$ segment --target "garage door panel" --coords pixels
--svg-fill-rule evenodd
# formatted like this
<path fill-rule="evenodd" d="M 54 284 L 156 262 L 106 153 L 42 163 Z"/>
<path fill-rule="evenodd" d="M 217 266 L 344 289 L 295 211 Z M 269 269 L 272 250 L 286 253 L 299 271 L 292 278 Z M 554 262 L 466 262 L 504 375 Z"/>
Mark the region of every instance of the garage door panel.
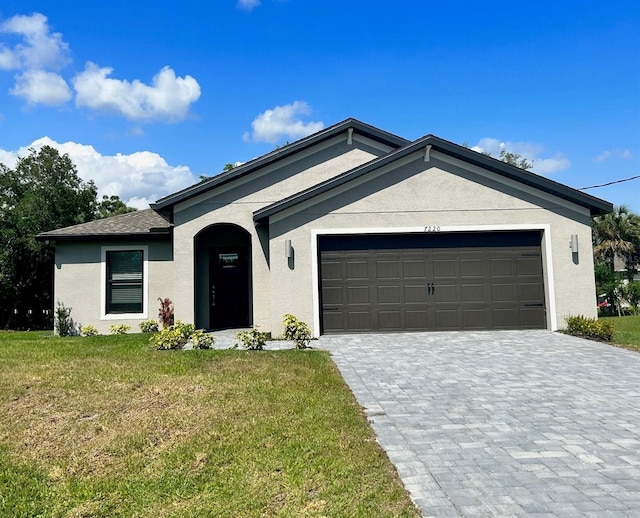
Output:
<path fill-rule="evenodd" d="M 389 285 L 391 286 L 378 286 L 377 290 L 378 304 L 401 304 L 400 287 L 396 285 L 395 286 Z"/>
<path fill-rule="evenodd" d="M 349 286 L 347 289 L 347 302 L 349 305 L 370 304 L 370 290 L 368 285 L 362 285 L 360 286 Z"/>
<path fill-rule="evenodd" d="M 436 329 L 441 330 L 456 329 L 460 329 L 459 313 L 457 309 L 436 309 L 435 314 L 436 325 Z"/>
<path fill-rule="evenodd" d="M 346 269 L 347 279 L 369 279 L 369 270 L 367 261 L 363 261 L 349 260 L 346 264 Z"/>
<path fill-rule="evenodd" d="M 399 275 L 399 265 L 397 260 L 376 260 L 376 273 L 378 279 L 398 279 Z"/>
<path fill-rule="evenodd" d="M 543 293 L 542 286 L 538 283 L 530 283 L 520 282 L 518 286 L 519 301 L 524 302 L 539 301 L 543 300 L 544 295 Z"/>
<path fill-rule="evenodd" d="M 464 278 L 467 277 L 483 277 L 483 260 L 479 258 L 477 259 L 460 259 L 460 276 Z"/>
<path fill-rule="evenodd" d="M 382 310 L 378 312 L 378 320 L 380 329 L 388 331 L 391 330 L 398 330 L 402 329 L 401 322 L 401 310 L 389 311 L 382 311 Z"/>
<path fill-rule="evenodd" d="M 525 307 L 520 311 L 522 326 L 524 328 L 528 328 L 537 329 L 543 327 L 545 322 L 545 313 L 543 307 Z"/>
<path fill-rule="evenodd" d="M 511 258 L 494 258 L 490 260 L 490 272 L 492 277 L 513 276 L 513 266 Z"/>
<path fill-rule="evenodd" d="M 371 316 L 369 312 L 365 311 L 351 311 L 347 313 L 348 323 L 348 330 L 353 331 L 361 331 L 359 332 L 367 331 L 371 329 Z"/>
<path fill-rule="evenodd" d="M 546 323 L 540 232 L 494 232 L 486 233 L 332 236 L 320 236 L 319 243 L 321 315 L 322 332 L 326 333 L 407 330 L 497 329 L 544 328 Z"/>
<path fill-rule="evenodd" d="M 484 284 L 463 284 L 461 287 L 461 298 L 462 302 L 482 302 L 485 298 L 484 288 Z"/>
<path fill-rule="evenodd" d="M 438 284 L 434 289 L 435 303 L 453 303 L 458 302 L 458 294 L 457 285 L 453 284 Z"/>
<path fill-rule="evenodd" d="M 333 305 L 338 305 L 343 303 L 343 299 L 342 294 L 343 290 L 342 287 L 332 287 L 324 286 L 322 290 L 322 299 L 324 304 Z"/>
<path fill-rule="evenodd" d="M 334 261 L 322 261 L 322 272 L 324 280 L 339 280 L 343 278 L 342 262 Z"/>
<path fill-rule="evenodd" d="M 488 326 L 485 309 L 463 309 L 462 313 L 463 321 L 463 329 L 486 329 Z"/>
<path fill-rule="evenodd" d="M 437 259 L 433 261 L 433 265 L 434 279 L 442 279 L 456 277 L 456 261 L 453 259 Z"/>
<path fill-rule="evenodd" d="M 406 259 L 402 261 L 403 273 L 403 278 L 408 279 L 416 278 L 423 279 L 427 276 L 426 264 L 426 260 L 423 258 L 420 259 Z"/>
<path fill-rule="evenodd" d="M 407 304 L 426 303 L 427 301 L 427 284 L 421 285 L 404 285 L 404 302 Z"/>
<path fill-rule="evenodd" d="M 499 284 L 492 284 L 491 288 L 492 298 L 493 302 L 511 302 L 515 301 L 515 294 L 514 285 L 509 283 L 503 283 Z"/>
<path fill-rule="evenodd" d="M 517 272 L 518 276 L 538 276 L 540 272 L 539 271 L 539 267 L 541 260 L 539 256 L 534 257 L 531 256 L 527 257 L 521 257 L 517 258 Z"/>
<path fill-rule="evenodd" d="M 427 309 L 423 310 L 405 310 L 405 328 L 412 330 L 425 330 L 429 328 L 429 323 Z"/>

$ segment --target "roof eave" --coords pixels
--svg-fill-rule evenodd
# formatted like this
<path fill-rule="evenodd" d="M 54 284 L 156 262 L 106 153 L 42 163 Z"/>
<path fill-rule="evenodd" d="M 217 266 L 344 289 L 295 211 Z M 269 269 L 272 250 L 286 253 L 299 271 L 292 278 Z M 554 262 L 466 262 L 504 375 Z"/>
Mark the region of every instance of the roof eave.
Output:
<path fill-rule="evenodd" d="M 128 233 L 82 234 L 63 234 L 51 235 L 47 233 L 43 233 L 36 235 L 36 240 L 44 242 L 69 242 L 76 241 L 80 242 L 113 241 L 130 241 L 147 240 L 158 241 L 171 239 L 171 231 L 167 229 L 167 231 L 157 231 L 142 233 Z"/>

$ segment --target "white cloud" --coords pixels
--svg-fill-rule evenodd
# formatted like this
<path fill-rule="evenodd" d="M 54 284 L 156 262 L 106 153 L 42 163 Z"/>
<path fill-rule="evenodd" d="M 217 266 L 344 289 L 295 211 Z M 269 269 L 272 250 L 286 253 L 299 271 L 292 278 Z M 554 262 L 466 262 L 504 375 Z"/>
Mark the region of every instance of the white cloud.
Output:
<path fill-rule="evenodd" d="M 540 156 L 544 149 L 542 145 L 528 142 L 516 142 L 502 141 L 498 139 L 490 137 L 480 138 L 478 143 L 470 149 L 483 153 L 489 153 L 493 158 L 498 158 L 502 150 L 520 155 L 533 163 L 532 171 L 539 174 L 546 175 L 567 169 L 570 165 L 570 161 L 560 153 L 548 158 Z"/>
<path fill-rule="evenodd" d="M 305 101 L 296 101 L 290 104 L 269 109 L 257 116 L 251 124 L 253 129 L 252 133 L 245 132 L 242 139 L 246 141 L 265 142 L 274 144 L 284 137 L 294 140 L 307 136 L 324 128 L 323 122 L 303 122 L 300 117 L 302 115 L 307 115 L 311 113 L 311 108 Z"/>
<path fill-rule="evenodd" d="M 250 11 L 257 7 L 261 5 L 261 4 L 260 0 L 238 0 L 236 4 L 236 7 L 243 10 Z"/>
<path fill-rule="evenodd" d="M 153 77 L 151 87 L 138 80 L 130 81 L 109 78 L 114 69 L 107 67 L 98 67 L 95 63 L 88 62 L 84 71 L 74 77 L 73 84 L 76 91 L 76 105 L 96 110 L 116 112 L 130 119 L 142 121 L 161 120 L 173 122 L 184 119 L 187 115 L 191 104 L 199 98 L 201 91 L 198 83 L 192 76 L 177 77 L 172 69 L 166 65 Z"/>
<path fill-rule="evenodd" d="M 22 97 L 30 104 L 60 105 L 70 100 L 72 94 L 65 80 L 58 73 L 39 70 L 28 70 L 23 73 L 16 75 L 16 85 L 9 91 L 13 95 Z"/>
<path fill-rule="evenodd" d="M 627 149 L 622 150 L 618 149 L 613 150 L 605 150 L 593 160 L 600 162 L 604 161 L 611 158 L 624 159 L 632 159 L 633 155 L 631 151 Z"/>
<path fill-rule="evenodd" d="M 0 24 L 0 32 L 17 35 L 24 41 L 10 48 L 0 43 L 0 68 L 7 70 L 45 69 L 58 70 L 67 65 L 70 61 L 68 54 L 68 44 L 63 41 L 61 33 L 51 33 L 47 17 L 39 13 L 35 13 L 31 15 L 17 15 Z"/>
<path fill-rule="evenodd" d="M 197 182 L 188 166 L 171 166 L 159 154 L 147 151 L 136 152 L 131 154 L 102 155 L 91 146 L 72 142 L 59 143 L 46 136 L 16 151 L 8 151 L 0 149 L 0 162 L 10 167 L 14 167 L 18 157 L 28 155 L 30 148 L 39 149 L 46 145 L 56 148 L 62 153 L 67 153 L 76 166 L 80 177 L 85 181 L 94 180 L 100 195 L 117 195 L 126 203 L 137 208 L 148 208 L 149 204 L 162 197 L 182 189 Z"/>

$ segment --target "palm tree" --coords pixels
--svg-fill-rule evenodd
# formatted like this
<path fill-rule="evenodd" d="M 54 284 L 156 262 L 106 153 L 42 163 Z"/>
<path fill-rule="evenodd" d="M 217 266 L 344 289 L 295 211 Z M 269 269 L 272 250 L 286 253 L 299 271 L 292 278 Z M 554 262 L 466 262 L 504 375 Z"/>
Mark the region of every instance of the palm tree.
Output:
<path fill-rule="evenodd" d="M 614 270 L 614 259 L 618 257 L 623 258 L 628 266 L 632 254 L 640 252 L 640 216 L 634 213 L 625 205 L 614 206 L 613 212 L 593 219 L 592 224 L 592 232 L 594 252 L 595 257 L 607 263 L 612 270 Z"/>

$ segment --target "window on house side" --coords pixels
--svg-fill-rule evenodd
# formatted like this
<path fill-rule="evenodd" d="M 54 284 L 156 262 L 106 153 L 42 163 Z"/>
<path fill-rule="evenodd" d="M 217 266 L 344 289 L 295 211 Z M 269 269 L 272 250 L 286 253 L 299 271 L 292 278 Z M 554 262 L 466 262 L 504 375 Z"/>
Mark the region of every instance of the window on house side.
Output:
<path fill-rule="evenodd" d="M 106 251 L 106 313 L 110 314 L 135 313 L 143 313 L 143 265 L 144 259 L 142 250 L 127 250 L 125 251 Z"/>

